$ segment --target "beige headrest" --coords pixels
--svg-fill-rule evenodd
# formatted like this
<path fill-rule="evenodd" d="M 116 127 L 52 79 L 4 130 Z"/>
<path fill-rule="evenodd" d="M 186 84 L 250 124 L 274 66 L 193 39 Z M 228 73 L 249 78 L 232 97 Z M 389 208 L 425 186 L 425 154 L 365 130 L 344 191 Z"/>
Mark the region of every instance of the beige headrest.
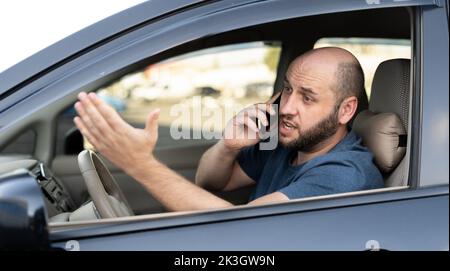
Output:
<path fill-rule="evenodd" d="M 353 125 L 353 128 L 357 134 L 361 136 L 364 145 L 371 150 L 374 155 L 375 162 L 379 168 L 384 173 L 389 173 L 396 167 L 403 157 L 406 151 L 406 146 L 405 142 L 406 138 L 406 132 L 399 117 L 393 113 L 380 113 L 376 114 L 368 110 L 366 110 L 358 114 Z"/>
<path fill-rule="evenodd" d="M 369 110 L 375 113 L 388 112 L 395 113 L 400 119 L 406 130 L 408 127 L 409 92 L 410 86 L 410 59 L 391 59 L 380 63 L 374 75 L 371 92 L 371 95 L 369 105 Z"/>

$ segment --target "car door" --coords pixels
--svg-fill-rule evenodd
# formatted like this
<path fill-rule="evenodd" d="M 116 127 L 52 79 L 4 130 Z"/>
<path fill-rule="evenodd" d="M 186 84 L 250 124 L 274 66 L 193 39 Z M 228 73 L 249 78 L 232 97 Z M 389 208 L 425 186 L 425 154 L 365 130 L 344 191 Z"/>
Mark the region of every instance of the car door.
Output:
<path fill-rule="evenodd" d="M 166 164 L 171 168 L 189 180 L 194 180 L 197 166 L 201 156 L 207 149 L 213 145 L 215 141 L 205 141 L 183 146 L 179 144 L 167 144 L 156 150 L 157 156 Z M 164 212 L 163 207 L 139 184 L 122 171 L 110 163 L 109 168 L 118 181 L 127 196 L 131 199 L 131 203 L 137 214 L 153 213 Z M 74 197 L 80 203 L 86 200 L 88 196 L 82 179 L 78 172 L 76 164 L 76 155 L 58 155 L 53 158 L 52 165 L 54 171 L 73 192 Z M 235 203 L 244 203 L 248 197 L 251 189 L 243 189 L 230 193 L 221 193 L 220 195 Z M 161 134 L 167 134 L 166 131 Z"/>
<path fill-rule="evenodd" d="M 320 201 L 308 202 L 300 201 L 266 207 L 247 207 L 230 212 L 202 212 L 180 217 L 154 217 L 140 223 L 131 223 L 125 226 L 112 225 L 102 235 L 94 226 L 80 229 L 87 235 L 72 235 L 72 229 L 62 229 L 53 235 L 57 246 L 66 247 L 64 240 L 77 240 L 77 247 L 85 250 L 107 249 L 120 243 L 120 249 L 169 250 L 231 250 L 235 249 L 246 250 L 323 250 L 343 249 L 348 250 L 391 249 L 395 250 L 428 249 L 446 249 L 448 234 L 448 176 L 438 187 L 428 187 L 424 181 L 420 186 L 419 176 L 415 170 L 420 167 L 417 159 L 411 158 L 412 165 L 409 174 L 409 184 L 417 189 L 412 190 L 407 187 L 389 189 L 374 195 L 353 195 L 336 199 L 324 199 Z M 439 10 L 442 14 L 442 8 L 434 7 L 424 13 L 419 7 L 413 16 L 425 16 L 426 12 Z M 412 142 L 418 140 L 420 146 L 420 125 L 415 126 L 419 131 L 412 131 Z M 425 42 L 420 34 L 415 32 L 416 43 L 420 42 L 426 47 L 431 40 Z M 419 112 L 412 110 L 412 120 L 418 116 Z M 416 67 L 416 79 L 421 66 Z M 137 233 L 130 233 L 139 229 L 144 231 Z M 445 82 L 440 88 L 445 91 Z M 418 17 L 414 17 L 415 22 L 420 21 Z M 446 170 L 443 165 L 439 170 Z M 420 60 L 425 57 L 417 55 Z M 174 225 L 180 226 L 173 230 Z M 412 148 L 413 153 L 418 149 Z"/>
<path fill-rule="evenodd" d="M 70 250 L 147 250 L 170 251 L 228 251 L 232 250 L 249 251 L 349 250 L 353 251 L 376 250 L 448 250 L 448 186 L 445 188 L 434 188 L 424 189 L 419 192 L 410 190 L 398 191 L 393 190 L 370 195 L 323 199 L 318 201 L 296 201 L 270 206 L 257 206 L 236 208 L 232 212 L 228 210 L 191 213 L 183 215 L 147 218 L 137 222 L 76 225 L 55 226 L 50 234 L 54 247 Z"/>

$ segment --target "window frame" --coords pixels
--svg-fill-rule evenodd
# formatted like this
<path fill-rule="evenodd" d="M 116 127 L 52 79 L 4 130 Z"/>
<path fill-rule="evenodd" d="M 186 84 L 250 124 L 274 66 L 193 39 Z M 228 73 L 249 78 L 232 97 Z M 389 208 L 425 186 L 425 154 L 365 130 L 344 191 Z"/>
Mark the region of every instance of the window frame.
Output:
<path fill-rule="evenodd" d="M 448 72 L 449 68 L 448 51 L 449 46 L 448 37 L 449 31 L 448 26 L 445 22 L 447 14 L 444 6 L 422 6 L 415 9 L 415 43 L 417 47 L 415 53 L 415 62 L 413 74 L 415 75 L 412 102 L 415 108 L 412 112 L 413 128 L 414 137 L 411 143 L 412 148 L 410 174 L 412 187 L 419 188 L 449 184 L 449 175 L 448 164 L 449 158 L 448 145 L 449 140 L 448 136 L 449 84 Z M 445 119 L 447 126 L 446 132 L 441 130 L 436 124 Z M 447 132 L 446 137 L 438 139 L 432 135 L 436 134 L 444 134 Z"/>

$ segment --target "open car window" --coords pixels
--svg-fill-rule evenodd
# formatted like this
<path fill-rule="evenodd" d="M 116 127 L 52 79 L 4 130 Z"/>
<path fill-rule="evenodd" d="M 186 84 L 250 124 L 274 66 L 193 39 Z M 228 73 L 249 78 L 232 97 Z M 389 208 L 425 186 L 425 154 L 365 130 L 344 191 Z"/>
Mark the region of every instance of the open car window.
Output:
<path fill-rule="evenodd" d="M 138 69 L 130 68 L 128 72 L 91 91 L 95 91 L 99 97 L 109 104 L 130 124 L 138 128 L 143 128 L 149 112 L 156 108 L 161 108 L 159 120 L 159 135 L 156 148 L 158 157 L 165 164 L 188 180 L 193 181 L 200 157 L 221 135 L 226 123 L 234 115 L 227 115 L 226 111 L 236 113 L 250 104 L 267 101 L 277 89 L 277 81 L 283 78 L 289 63 L 297 56 L 310 49 L 331 46 L 340 47 L 350 51 L 358 58 L 365 74 L 365 87 L 369 98 L 374 74 L 379 64 L 385 60 L 402 58 L 411 59 L 411 46 L 408 27 L 401 38 L 342 37 L 329 36 L 318 40 L 314 35 L 300 40 L 278 38 L 276 29 L 292 29 L 302 26 L 303 19 L 284 21 L 258 26 L 258 31 L 267 31 L 268 40 L 246 41 L 242 37 L 246 31 L 253 34 L 254 28 L 244 29 L 219 34 L 208 42 L 214 44 L 215 38 L 220 44 L 222 39 L 226 39 L 225 45 L 213 46 L 202 46 L 202 40 L 185 45 L 181 45 L 174 50 L 182 53 L 163 52 L 138 65 Z M 112 164 L 108 164 L 134 211 L 138 215 L 167 212 L 144 188 Z M 73 119 L 75 112 L 72 104 L 58 117 L 57 132 L 57 141 L 62 147 L 56 147 L 56 155 L 65 155 L 64 138 L 73 127 Z M 246 204 L 253 187 L 249 187 L 242 191 L 233 191 L 229 193 L 213 192 L 236 205 Z M 62 171 L 58 174 L 72 174 L 67 179 L 75 179 L 73 171 Z M 83 148 L 92 149 L 88 141 L 82 138 Z M 79 203 L 89 199 L 85 192 L 84 197 L 79 197 Z M 189 49 L 190 44 L 201 47 L 196 50 Z M 403 10 L 404 19 L 408 18 Z M 322 16 L 316 16 L 318 21 Z"/>

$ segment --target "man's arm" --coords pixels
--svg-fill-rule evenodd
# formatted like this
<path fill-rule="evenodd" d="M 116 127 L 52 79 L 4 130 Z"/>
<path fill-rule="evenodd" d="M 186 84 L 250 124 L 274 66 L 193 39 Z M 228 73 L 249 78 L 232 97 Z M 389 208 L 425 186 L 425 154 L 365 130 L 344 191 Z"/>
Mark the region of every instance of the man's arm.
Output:
<path fill-rule="evenodd" d="M 246 175 L 236 160 L 239 150 L 230 149 L 225 144 L 224 140 L 222 139 L 207 151 L 203 155 L 200 161 L 195 180 L 197 185 L 206 189 L 215 190 L 220 190 L 229 191 L 241 187 L 250 185 L 256 182 Z"/>
<path fill-rule="evenodd" d="M 224 208 L 233 206 L 233 204 L 220 198 L 209 192 L 193 184 L 165 166 L 157 160 L 151 159 L 141 168 L 137 169 L 133 177 L 146 187 L 147 190 L 162 204 L 168 209 L 172 211 L 185 211 L 192 210 L 215 209 Z M 282 193 L 276 192 L 257 199 L 249 203 L 249 205 L 255 205 L 285 201 L 289 199 Z"/>
<path fill-rule="evenodd" d="M 133 177 L 138 181 L 164 206 L 169 210 L 174 211 L 200 210 L 205 209 L 214 209 L 234 206 L 229 202 L 224 200 L 205 190 L 200 188 L 176 173 L 155 159 L 151 159 L 139 169 L 135 170 L 136 173 Z"/>
<path fill-rule="evenodd" d="M 159 111 L 155 110 L 150 113 L 144 129 L 135 128 L 126 123 L 117 113 L 114 109 L 102 101 L 94 94 L 80 93 L 79 98 L 80 102 L 76 103 L 75 107 L 79 115 L 74 121 L 79 130 L 100 153 L 132 177 L 144 185 L 149 192 L 167 208 L 174 211 L 179 211 L 230 207 L 232 204 L 193 184 L 155 159 L 153 155 L 153 150 L 157 140 L 158 132 L 158 126 L 157 122 Z M 249 204 L 261 204 L 271 202 L 287 200 L 286 196 L 278 192 L 259 198 Z"/>

